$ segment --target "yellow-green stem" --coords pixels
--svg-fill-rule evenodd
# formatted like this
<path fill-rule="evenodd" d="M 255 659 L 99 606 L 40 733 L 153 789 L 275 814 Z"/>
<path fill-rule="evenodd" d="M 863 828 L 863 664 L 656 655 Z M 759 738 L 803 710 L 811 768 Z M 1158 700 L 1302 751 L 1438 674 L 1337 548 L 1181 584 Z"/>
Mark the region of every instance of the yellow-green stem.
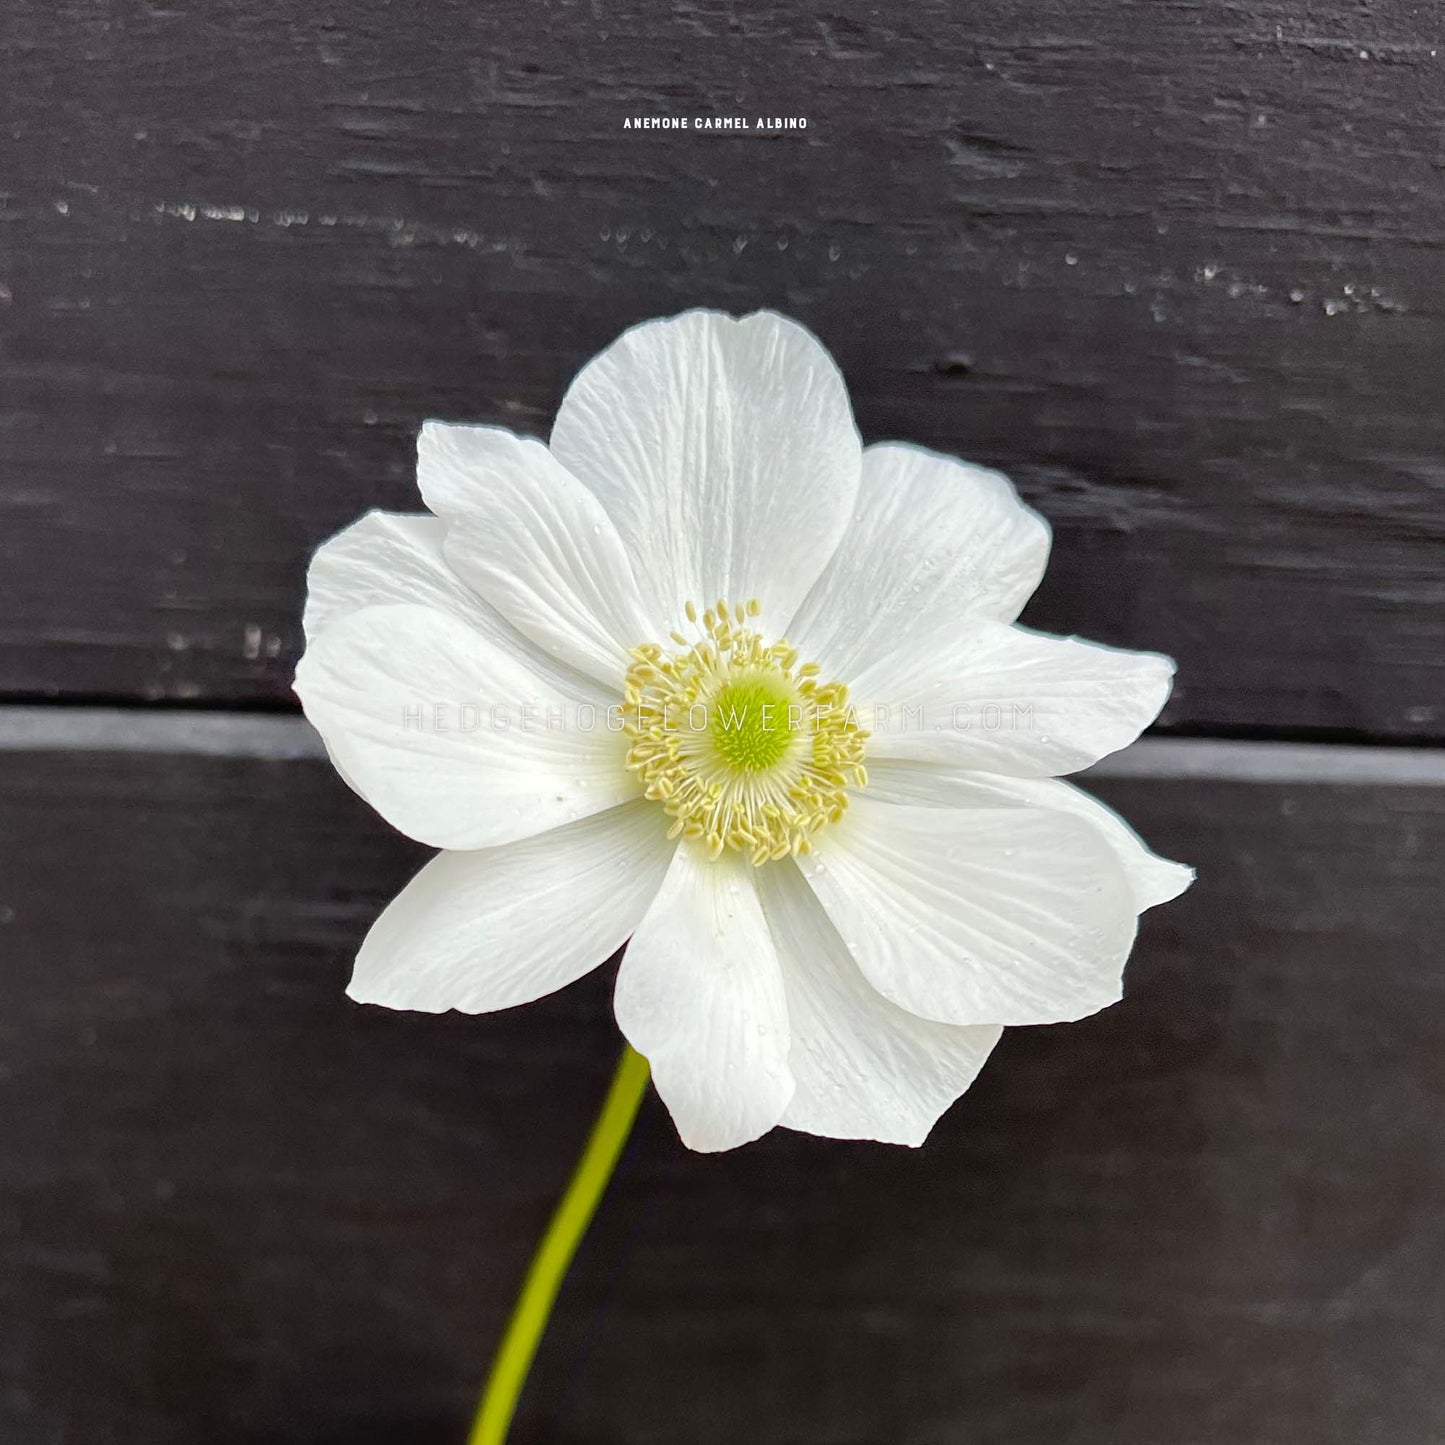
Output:
<path fill-rule="evenodd" d="M 532 1362 L 568 1268 L 611 1177 L 627 1139 L 649 1079 L 648 1061 L 629 1046 L 625 1046 L 606 1098 L 573 1175 L 533 1259 L 494 1361 L 468 1440 L 468 1445 L 503 1445 Z"/>

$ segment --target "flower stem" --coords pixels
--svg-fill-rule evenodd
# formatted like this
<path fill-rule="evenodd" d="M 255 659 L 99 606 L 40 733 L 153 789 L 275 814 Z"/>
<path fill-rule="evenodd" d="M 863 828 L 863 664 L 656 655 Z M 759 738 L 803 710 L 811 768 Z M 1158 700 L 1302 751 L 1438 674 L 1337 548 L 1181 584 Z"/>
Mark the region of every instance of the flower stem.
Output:
<path fill-rule="evenodd" d="M 624 1046 L 610 1088 L 572 1177 L 532 1261 L 494 1361 L 468 1440 L 468 1445 L 503 1445 L 529 1370 L 567 1270 L 612 1175 L 633 1124 L 650 1076 L 648 1061 L 629 1046 Z"/>

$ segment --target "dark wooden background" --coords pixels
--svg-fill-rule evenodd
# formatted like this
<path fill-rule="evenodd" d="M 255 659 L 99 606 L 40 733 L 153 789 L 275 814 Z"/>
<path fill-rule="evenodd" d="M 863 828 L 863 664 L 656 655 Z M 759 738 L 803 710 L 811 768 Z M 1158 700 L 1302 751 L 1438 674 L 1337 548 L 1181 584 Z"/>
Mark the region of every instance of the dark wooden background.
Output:
<path fill-rule="evenodd" d="M 631 321 L 696 304 L 784 309 L 815 329 L 841 361 L 866 438 L 904 437 L 1006 467 L 1056 528 L 1055 562 L 1027 621 L 1178 655 L 1181 682 L 1159 728 L 1178 742 L 1100 784 L 1161 849 L 1201 867 L 1197 889 L 1147 921 L 1124 1005 L 1072 1029 L 1016 1031 L 921 1154 L 779 1136 L 720 1160 L 686 1155 L 652 1107 L 551 1332 L 516 1438 L 574 1445 L 1437 1445 L 1445 1436 L 1445 1005 L 1439 923 L 1445 815 L 1445 18 L 1404 0 L 1055 0 L 802 9 L 747 0 L 489 3 L 457 0 L 6 0 L 0 32 L 0 1436 L 19 1445 L 457 1441 L 506 1304 L 612 1062 L 606 974 L 534 1009 L 483 1020 L 360 1011 L 341 997 L 350 952 L 421 855 L 361 809 L 283 718 L 261 746 L 216 713 L 289 710 L 305 558 L 320 539 L 368 507 L 413 508 L 413 433 L 427 415 L 543 432 L 575 367 Z M 808 130 L 772 136 L 623 132 L 626 115 L 806 115 Z M 164 710 L 168 727 L 138 746 L 134 722 Z"/>

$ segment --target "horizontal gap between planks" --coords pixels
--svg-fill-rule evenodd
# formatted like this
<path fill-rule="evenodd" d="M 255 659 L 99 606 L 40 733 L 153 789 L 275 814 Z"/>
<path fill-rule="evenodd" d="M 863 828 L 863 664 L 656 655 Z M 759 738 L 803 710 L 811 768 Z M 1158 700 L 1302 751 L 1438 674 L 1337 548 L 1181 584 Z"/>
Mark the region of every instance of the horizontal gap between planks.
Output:
<path fill-rule="evenodd" d="M 285 761 L 325 758 L 321 739 L 302 717 L 247 713 L 159 711 L 154 713 L 122 708 L 86 708 L 0 705 L 0 752 L 150 753 Z M 1148 738 L 1096 765 L 1088 775 L 1104 778 L 1187 779 L 1248 782 L 1445 786 L 1445 749 L 1180 738 Z"/>

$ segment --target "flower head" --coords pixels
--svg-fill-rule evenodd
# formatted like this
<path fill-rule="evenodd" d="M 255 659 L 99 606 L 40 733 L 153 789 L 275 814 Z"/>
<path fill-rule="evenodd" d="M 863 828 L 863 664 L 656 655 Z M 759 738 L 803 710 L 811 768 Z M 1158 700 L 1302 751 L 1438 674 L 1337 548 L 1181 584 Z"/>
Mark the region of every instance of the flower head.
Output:
<path fill-rule="evenodd" d="M 1184 890 L 1191 871 L 1153 855 L 1111 811 L 1058 778 L 1130 743 L 1164 705 L 1174 668 L 1168 658 L 1040 635 L 1013 624 L 1047 562 L 1049 531 L 1000 474 L 906 445 L 861 446 L 839 371 L 808 331 L 770 312 L 740 319 L 701 310 L 635 327 L 584 368 L 564 398 L 548 445 L 497 428 L 426 423 L 417 452 L 425 516 L 370 514 L 320 548 L 311 569 L 298 693 L 344 779 L 398 829 L 442 850 L 384 912 L 361 947 L 349 993 L 394 1008 L 483 1012 L 530 1001 L 574 981 L 629 940 L 614 999 L 621 1031 L 647 1059 L 685 1142 L 697 1149 L 728 1149 L 775 1127 L 916 1144 L 976 1075 L 1005 1025 L 1075 1020 L 1117 1000 L 1139 912 Z"/>

